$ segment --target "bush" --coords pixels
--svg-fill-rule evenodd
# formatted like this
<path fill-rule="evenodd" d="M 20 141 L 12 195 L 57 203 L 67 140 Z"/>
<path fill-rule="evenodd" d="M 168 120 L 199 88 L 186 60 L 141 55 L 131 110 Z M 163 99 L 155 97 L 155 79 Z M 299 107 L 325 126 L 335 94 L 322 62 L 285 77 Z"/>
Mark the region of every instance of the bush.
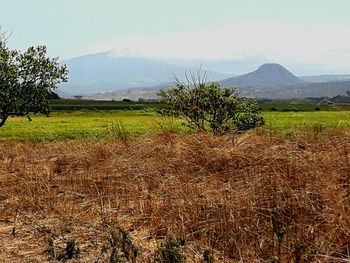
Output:
<path fill-rule="evenodd" d="M 260 126 L 264 124 L 264 119 L 258 104 L 252 99 L 238 96 L 236 89 L 228 87 L 221 87 L 219 83 L 208 83 L 200 78 L 192 76 L 191 80 L 186 84 L 175 78 L 176 85 L 172 88 L 160 91 L 158 94 L 165 106 L 160 112 L 165 115 L 174 116 L 183 119 L 190 128 L 200 131 L 210 131 L 216 134 L 222 134 L 231 131 L 243 131 Z"/>

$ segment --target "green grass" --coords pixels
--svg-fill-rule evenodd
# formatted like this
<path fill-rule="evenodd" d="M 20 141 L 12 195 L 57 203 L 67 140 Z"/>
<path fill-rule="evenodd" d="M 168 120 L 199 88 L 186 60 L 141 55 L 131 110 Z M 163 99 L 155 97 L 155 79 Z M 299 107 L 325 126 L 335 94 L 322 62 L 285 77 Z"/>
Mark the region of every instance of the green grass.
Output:
<path fill-rule="evenodd" d="M 290 128 L 306 126 L 310 127 L 315 126 L 322 126 L 328 128 L 350 128 L 350 111 L 316 111 L 314 112 L 266 112 L 264 113 L 266 120 L 266 126 L 270 126 L 274 128 Z"/>
<path fill-rule="evenodd" d="M 5 140 L 22 140 L 41 141 L 54 140 L 81 139 L 85 138 L 96 139 L 104 137 L 113 136 L 114 127 L 120 123 L 122 124 L 131 136 L 138 136 L 152 132 L 160 126 L 171 128 L 181 129 L 179 122 L 174 123 L 157 115 L 154 111 L 148 110 L 136 110 L 132 111 L 126 110 L 121 110 L 117 111 L 89 111 L 55 112 L 49 117 L 40 115 L 36 116 L 32 116 L 32 122 L 25 118 L 10 118 L 5 125 L 0 130 L 0 139 Z M 316 112 L 265 112 L 266 124 L 266 129 L 274 129 L 288 131 L 308 127 L 337 128 L 350 128 L 350 111 L 320 111 Z"/>
<path fill-rule="evenodd" d="M 154 112 L 144 111 L 132 111 L 86 112 L 79 111 L 75 112 L 57 112 L 52 114 L 48 117 L 40 115 L 36 116 L 32 116 L 32 122 L 25 118 L 10 118 L 0 131 L 0 139 L 31 140 L 37 141 L 46 140 L 78 139 L 85 138 L 97 138 L 105 136 L 109 129 L 116 123 L 122 122 L 125 127 L 133 137 L 146 133 L 153 129 L 155 122 L 158 118 Z"/>

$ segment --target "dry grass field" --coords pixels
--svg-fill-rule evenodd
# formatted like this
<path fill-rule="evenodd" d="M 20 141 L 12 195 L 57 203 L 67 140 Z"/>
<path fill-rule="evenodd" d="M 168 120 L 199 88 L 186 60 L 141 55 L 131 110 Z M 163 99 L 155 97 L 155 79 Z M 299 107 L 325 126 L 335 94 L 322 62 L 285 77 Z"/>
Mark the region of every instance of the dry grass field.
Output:
<path fill-rule="evenodd" d="M 165 133 L 123 141 L 109 140 L 93 141 L 83 140 L 44 142 L 19 142 L 3 141 L 0 145 L 0 262 L 55 262 L 59 260 L 70 262 L 153 262 L 165 238 L 171 235 L 181 243 L 171 251 L 185 255 L 188 262 L 350 262 L 350 142 L 344 134 L 321 139 L 309 138 L 284 139 L 264 134 L 255 133 L 214 137 L 207 134 L 185 135 Z"/>

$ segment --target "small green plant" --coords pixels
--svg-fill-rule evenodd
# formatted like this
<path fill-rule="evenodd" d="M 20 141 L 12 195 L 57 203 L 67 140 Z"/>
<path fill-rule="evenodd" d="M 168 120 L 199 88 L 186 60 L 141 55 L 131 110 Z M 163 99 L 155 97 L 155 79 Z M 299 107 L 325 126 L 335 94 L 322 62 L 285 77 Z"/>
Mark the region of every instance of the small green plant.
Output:
<path fill-rule="evenodd" d="M 282 220 L 279 215 L 276 211 L 274 211 L 271 216 L 271 222 L 272 230 L 274 234 L 277 238 L 277 253 L 276 257 L 277 259 L 277 263 L 281 263 L 282 251 L 282 247 L 283 239 L 286 233 L 286 229 L 282 223 Z"/>
<path fill-rule="evenodd" d="M 47 244 L 48 242 L 47 248 L 43 251 L 48 254 L 50 258 L 56 258 L 55 253 L 54 242 L 54 238 L 51 236 L 50 235 L 47 239 Z"/>
<path fill-rule="evenodd" d="M 125 144 L 127 144 L 131 136 L 130 132 L 128 130 L 125 126 L 123 122 L 120 119 L 119 121 L 112 123 L 107 129 L 107 137 L 114 138 L 115 138 L 121 141 Z"/>
<path fill-rule="evenodd" d="M 49 256 L 50 258 L 65 262 L 76 257 L 80 254 L 80 249 L 75 240 L 73 239 L 68 239 L 65 244 L 66 244 L 65 248 L 63 249 L 56 249 L 55 246 L 54 242 L 55 240 L 53 236 L 49 236 L 47 240 L 48 244 L 48 246 L 45 250 L 45 251 Z"/>
<path fill-rule="evenodd" d="M 172 235 L 168 235 L 157 251 L 154 258 L 154 262 L 157 263 L 181 263 L 185 262 L 185 255 L 181 252 L 180 248 L 185 245 L 185 239 L 182 238 L 178 240 L 174 237 Z"/>
<path fill-rule="evenodd" d="M 66 248 L 64 249 L 63 253 L 60 254 L 57 259 L 62 261 L 66 261 L 73 258 L 78 255 L 80 254 L 80 249 L 75 240 L 73 239 L 69 239 L 66 244 Z"/>
<path fill-rule="evenodd" d="M 153 121 L 154 125 L 158 131 L 159 130 L 162 133 L 174 133 L 178 131 L 179 131 L 179 127 L 176 124 L 175 118 L 172 116 L 161 116 L 160 118 L 156 119 Z"/>
<path fill-rule="evenodd" d="M 205 249 L 203 253 L 203 259 L 204 263 L 214 263 L 214 259 L 213 252 L 211 249 Z"/>
<path fill-rule="evenodd" d="M 301 263 L 302 261 L 302 257 L 305 252 L 307 248 L 307 246 L 303 244 L 295 244 L 293 248 L 294 262 L 297 263 Z"/>
<path fill-rule="evenodd" d="M 109 243 L 111 250 L 111 254 L 109 260 L 110 263 L 117 263 L 130 262 L 135 263 L 138 255 L 139 253 L 139 247 L 134 244 L 129 234 L 125 229 L 121 228 L 117 229 L 119 230 L 112 230 L 108 236 L 107 239 Z"/>

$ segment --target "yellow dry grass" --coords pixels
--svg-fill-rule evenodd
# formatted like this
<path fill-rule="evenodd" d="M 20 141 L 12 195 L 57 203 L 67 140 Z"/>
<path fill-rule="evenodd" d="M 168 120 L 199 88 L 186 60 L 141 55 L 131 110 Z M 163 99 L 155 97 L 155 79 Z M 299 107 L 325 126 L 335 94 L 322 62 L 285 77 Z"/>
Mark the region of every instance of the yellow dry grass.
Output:
<path fill-rule="evenodd" d="M 183 249 L 187 262 L 201 262 L 204 249 L 212 249 L 217 262 L 349 262 L 350 250 L 350 142 L 343 136 L 322 141 L 301 139 L 285 140 L 257 134 L 213 136 L 204 134 L 188 135 L 178 135 L 169 133 L 127 141 L 79 141 L 36 143 L 2 142 L 0 146 L 0 262 L 47 262 L 51 260 L 45 252 L 49 236 L 54 237 L 57 243 L 73 237 L 81 248 L 80 256 L 70 262 L 110 262 L 107 237 L 111 230 L 121 226 L 127 230 L 141 250 L 137 262 L 152 262 L 153 255 L 157 247 L 168 233 L 187 239 L 187 245 Z"/>

